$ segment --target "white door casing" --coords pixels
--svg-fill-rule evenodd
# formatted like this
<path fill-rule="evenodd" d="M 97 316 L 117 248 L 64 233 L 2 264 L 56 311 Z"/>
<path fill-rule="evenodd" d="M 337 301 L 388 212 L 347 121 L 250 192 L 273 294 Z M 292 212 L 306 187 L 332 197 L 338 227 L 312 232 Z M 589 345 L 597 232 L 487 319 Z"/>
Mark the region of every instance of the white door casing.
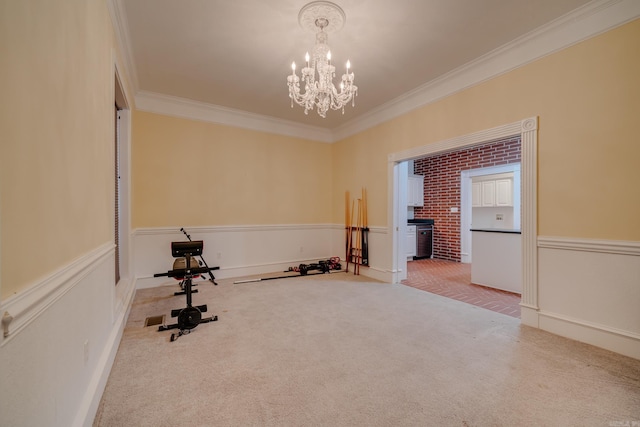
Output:
<path fill-rule="evenodd" d="M 400 222 L 403 209 L 406 217 L 406 206 L 398 206 L 399 192 L 403 193 L 398 184 L 398 166 L 404 161 L 483 144 L 500 139 L 519 135 L 521 142 L 521 198 L 522 264 L 523 286 L 521 306 L 521 320 L 523 324 L 538 327 L 537 244 L 537 128 L 538 120 L 537 116 L 489 129 L 390 154 L 388 158 L 388 176 L 391 180 L 389 187 L 392 190 L 389 195 L 388 226 L 392 244 L 392 282 L 398 283 L 402 274 L 406 275 L 406 258 L 403 250 L 406 233 L 406 224 L 403 228 Z M 469 190 L 468 203 L 471 204 L 471 195 Z"/>

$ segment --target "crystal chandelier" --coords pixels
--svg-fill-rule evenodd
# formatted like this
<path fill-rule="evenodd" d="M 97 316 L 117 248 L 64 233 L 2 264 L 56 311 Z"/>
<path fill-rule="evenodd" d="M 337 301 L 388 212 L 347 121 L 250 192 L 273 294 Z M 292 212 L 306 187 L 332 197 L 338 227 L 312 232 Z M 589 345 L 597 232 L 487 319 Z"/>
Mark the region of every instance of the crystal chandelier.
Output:
<path fill-rule="evenodd" d="M 327 1 L 315 1 L 308 4 L 301 9 L 298 18 L 300 24 L 303 28 L 310 29 L 316 32 L 316 42 L 311 55 L 307 52 L 305 56 L 306 65 L 301 70 L 301 78 L 296 73 L 296 63 L 292 63 L 292 73 L 287 78 L 292 109 L 294 102 L 305 108 L 305 114 L 317 107 L 317 113 L 324 119 L 329 108 L 336 110 L 341 109 L 344 115 L 344 106 L 351 101 L 354 107 L 357 88 L 354 84 L 354 73 L 350 71 L 350 62 L 347 60 L 345 72 L 342 77 L 338 90 L 332 82 L 335 75 L 335 67 L 331 62 L 331 52 L 327 44 L 328 32 L 340 29 L 345 21 L 345 14 L 339 6 Z M 304 81 L 304 93 L 300 89 L 300 80 Z"/>

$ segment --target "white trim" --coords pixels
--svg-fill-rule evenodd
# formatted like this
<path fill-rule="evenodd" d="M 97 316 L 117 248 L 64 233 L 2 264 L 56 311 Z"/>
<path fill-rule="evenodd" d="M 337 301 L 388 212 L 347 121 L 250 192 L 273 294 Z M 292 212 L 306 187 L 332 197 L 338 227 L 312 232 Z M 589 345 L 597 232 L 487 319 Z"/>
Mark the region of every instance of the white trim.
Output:
<path fill-rule="evenodd" d="M 185 231 L 190 234 L 199 233 L 230 232 L 249 231 L 264 231 L 287 230 L 306 230 L 331 228 L 335 226 L 334 224 L 275 224 L 271 225 L 240 225 L 218 226 L 205 226 L 185 227 Z M 179 228 L 163 227 L 157 227 L 153 228 L 140 228 L 133 231 L 133 236 L 142 235 L 153 235 L 176 234 L 184 235 Z"/>
<path fill-rule="evenodd" d="M 466 148 L 478 145 L 482 145 L 493 141 L 513 136 L 519 135 L 523 128 L 523 121 L 512 123 L 452 138 L 398 152 L 392 153 L 388 155 L 388 161 L 395 162 L 410 160 L 430 155 L 444 153 L 462 148 Z M 537 122 L 537 118 L 532 118 L 527 120 L 533 120 Z"/>
<path fill-rule="evenodd" d="M 98 267 L 103 259 L 113 254 L 114 244 L 110 242 L 99 247 L 81 257 L 39 282 L 27 287 L 25 291 L 12 296 L 0 304 L 0 313 L 7 313 L 14 318 L 7 326 L 7 337 L 0 333 L 0 347 L 5 345 L 23 329 L 44 312 L 77 284 L 82 279 Z"/>
<path fill-rule="evenodd" d="M 538 248 L 560 249 L 616 254 L 625 255 L 640 256 L 640 242 L 634 241 L 606 240 L 602 240 L 575 238 L 560 237 L 538 236 Z"/>
<path fill-rule="evenodd" d="M 512 172 L 514 177 L 514 188 L 521 189 L 520 180 L 520 162 L 502 165 L 463 170 L 460 173 L 461 178 L 460 205 L 460 254 L 462 263 L 472 263 L 471 238 L 472 202 L 471 186 L 473 177 L 503 173 Z M 520 197 L 520 191 L 514 192 L 517 197 L 513 200 L 514 229 L 520 229 L 521 210 Z"/>
<path fill-rule="evenodd" d="M 162 114 L 212 122 L 325 142 L 335 142 L 389 120 L 478 84 L 627 23 L 640 16 L 640 2 L 636 0 L 595 0 L 464 65 L 332 130 L 302 125 L 297 123 L 271 117 L 252 114 L 204 103 L 147 92 L 140 92 L 135 64 L 133 57 L 126 15 L 121 0 L 108 0 L 109 10 L 119 46 L 122 50 L 127 70 L 132 82 L 137 104 L 141 102 L 144 110 Z"/>
<path fill-rule="evenodd" d="M 388 229 L 387 227 L 375 226 L 368 226 L 369 232 L 369 233 L 374 234 L 388 234 Z M 345 231 L 345 225 L 343 224 L 330 224 L 330 228 L 337 230 Z"/>
<path fill-rule="evenodd" d="M 293 230 L 335 229 L 344 230 L 344 225 L 332 223 L 330 224 L 284 224 L 262 225 L 242 225 L 220 226 L 208 226 L 186 227 L 185 229 L 189 234 L 200 233 L 236 232 L 249 231 L 270 231 Z M 134 230 L 133 237 L 141 235 L 157 235 L 176 234 L 183 235 L 179 228 L 161 227 L 153 228 L 141 228 Z M 387 234 L 387 227 L 376 227 L 369 227 L 371 233 L 378 233 Z"/>
<path fill-rule="evenodd" d="M 555 313 L 540 310 L 538 313 L 540 328 L 552 333 L 599 347 L 604 348 L 629 357 L 640 359 L 640 334 L 622 330 L 591 322 L 586 321 Z"/>
<path fill-rule="evenodd" d="M 617 335 L 635 340 L 640 341 L 640 334 L 615 328 L 578 319 L 556 313 L 548 312 L 540 309 L 539 314 L 542 318 L 543 317 L 551 318 L 565 322 L 586 327 L 608 333 Z"/>
<path fill-rule="evenodd" d="M 329 143 L 334 141 L 331 130 L 266 116 L 192 100 L 150 92 L 141 91 L 136 94 L 136 108 L 143 111 L 208 122 L 247 129 Z"/>
<path fill-rule="evenodd" d="M 130 40 L 129 27 L 127 17 L 122 4 L 122 0 L 107 0 L 107 4 L 116 39 L 124 60 L 124 74 L 129 78 L 132 85 L 133 93 L 137 93 L 139 89 L 138 75 L 134 58 L 133 51 Z"/>

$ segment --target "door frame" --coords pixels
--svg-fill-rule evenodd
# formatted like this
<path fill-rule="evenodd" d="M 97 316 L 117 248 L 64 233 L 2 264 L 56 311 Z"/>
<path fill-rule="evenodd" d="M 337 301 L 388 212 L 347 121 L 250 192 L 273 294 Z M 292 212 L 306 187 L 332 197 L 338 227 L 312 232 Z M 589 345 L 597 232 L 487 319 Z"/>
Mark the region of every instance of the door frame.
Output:
<path fill-rule="evenodd" d="M 403 241 L 406 233 L 406 207 L 399 204 L 402 192 L 406 202 L 406 187 L 401 189 L 399 175 L 399 164 L 405 161 L 484 144 L 509 137 L 520 136 L 521 144 L 521 182 L 522 220 L 521 224 L 522 240 L 522 281 L 523 285 L 521 307 L 521 322 L 538 328 L 538 315 L 537 250 L 537 168 L 538 116 L 500 126 L 390 154 L 388 158 L 389 195 L 388 206 L 388 225 L 392 246 L 391 250 L 392 278 L 393 283 L 399 283 L 406 274 L 407 264 Z"/>
<path fill-rule="evenodd" d="M 472 211 L 472 178 L 480 176 L 512 172 L 514 175 L 513 181 L 514 189 L 518 188 L 518 191 L 514 191 L 513 206 L 514 221 L 513 228 L 520 229 L 521 223 L 521 205 L 520 201 L 521 197 L 521 164 L 518 162 L 498 166 L 494 166 L 471 169 L 461 171 L 460 192 L 461 197 L 460 202 L 460 211 L 461 215 L 460 222 L 460 250 L 461 258 L 460 262 L 465 263 L 472 263 L 471 243 L 472 235 L 471 231 Z"/>

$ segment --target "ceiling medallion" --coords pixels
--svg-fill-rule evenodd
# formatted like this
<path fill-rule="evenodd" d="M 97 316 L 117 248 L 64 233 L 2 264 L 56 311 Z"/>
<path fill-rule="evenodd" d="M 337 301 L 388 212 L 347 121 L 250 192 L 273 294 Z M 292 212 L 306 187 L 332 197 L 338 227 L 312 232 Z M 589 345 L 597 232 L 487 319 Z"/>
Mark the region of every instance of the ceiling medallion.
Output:
<path fill-rule="evenodd" d="M 353 107 L 355 102 L 354 98 L 357 94 L 357 88 L 354 84 L 354 73 L 350 71 L 350 61 L 346 62 L 345 74 L 343 74 L 338 90 L 332 82 L 335 75 L 335 67 L 331 62 L 331 53 L 327 43 L 329 32 L 334 32 L 342 28 L 346 19 L 344 11 L 336 4 L 326 1 L 314 1 L 304 6 L 298 16 L 300 27 L 316 32 L 316 42 L 311 55 L 307 52 L 305 56 L 306 65 L 301 70 L 301 79 L 296 73 L 296 63 L 292 63 L 292 73 L 287 78 L 292 109 L 294 102 L 305 108 L 305 114 L 317 107 L 317 113 L 324 119 L 329 108 L 336 110 L 341 109 L 344 115 L 344 106 L 351 101 Z M 304 81 L 304 92 L 300 91 L 300 80 Z"/>

